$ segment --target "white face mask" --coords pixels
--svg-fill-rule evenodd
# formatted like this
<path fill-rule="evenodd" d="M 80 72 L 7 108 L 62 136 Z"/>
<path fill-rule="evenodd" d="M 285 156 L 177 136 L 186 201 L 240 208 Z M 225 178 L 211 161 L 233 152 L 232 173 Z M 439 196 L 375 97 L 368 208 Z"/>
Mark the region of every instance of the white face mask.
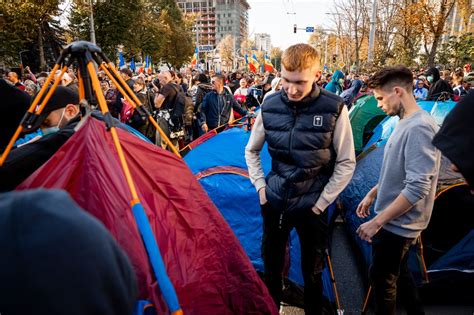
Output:
<path fill-rule="evenodd" d="M 57 125 L 53 127 L 50 127 L 42 129 L 43 135 L 44 136 L 58 132 L 60 130 L 59 126 L 60 126 L 62 121 L 64 117 L 65 111 L 66 108 L 64 108 L 63 112 L 59 121 Z"/>

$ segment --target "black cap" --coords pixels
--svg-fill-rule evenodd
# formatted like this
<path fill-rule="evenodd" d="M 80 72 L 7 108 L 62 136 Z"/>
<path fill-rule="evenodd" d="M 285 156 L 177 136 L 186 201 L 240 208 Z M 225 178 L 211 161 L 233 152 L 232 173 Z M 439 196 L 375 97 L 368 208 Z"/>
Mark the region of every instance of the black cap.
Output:
<path fill-rule="evenodd" d="M 58 109 L 63 108 L 70 104 L 79 105 L 79 96 L 76 92 L 71 89 L 67 87 L 62 86 L 58 86 L 52 95 L 47 104 L 38 118 L 34 123 L 34 124 L 24 129 L 24 132 L 27 133 L 33 132 L 39 128 L 49 114 L 53 111 Z M 44 98 L 47 94 L 51 87 L 49 87 L 41 99 L 38 106 L 39 106 Z"/>

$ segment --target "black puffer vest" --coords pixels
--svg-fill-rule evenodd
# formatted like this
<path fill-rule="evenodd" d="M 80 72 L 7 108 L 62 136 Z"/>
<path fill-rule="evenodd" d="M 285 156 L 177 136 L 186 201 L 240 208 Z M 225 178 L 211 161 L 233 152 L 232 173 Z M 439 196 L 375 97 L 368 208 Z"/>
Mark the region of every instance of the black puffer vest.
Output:
<path fill-rule="evenodd" d="M 302 100 L 297 102 L 293 102 L 289 100 L 284 90 L 268 98 L 262 108 L 262 115 L 268 149 L 272 159 L 272 169 L 266 179 L 266 196 L 272 207 L 285 211 L 312 208 L 315 204 L 333 172 L 336 156 L 332 143 L 334 129 L 343 105 L 343 101 L 340 97 L 321 89 L 315 85 L 311 93 Z"/>

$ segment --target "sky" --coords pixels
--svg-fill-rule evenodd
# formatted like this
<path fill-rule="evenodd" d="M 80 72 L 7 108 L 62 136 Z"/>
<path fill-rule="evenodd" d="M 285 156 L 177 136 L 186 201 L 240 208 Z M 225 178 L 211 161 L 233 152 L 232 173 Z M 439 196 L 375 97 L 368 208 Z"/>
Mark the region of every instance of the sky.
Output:
<path fill-rule="evenodd" d="M 293 25 L 296 24 L 298 28 L 305 28 L 309 26 L 322 26 L 325 28 L 331 28 L 332 24 L 329 18 L 325 13 L 330 11 L 330 7 L 333 3 L 332 0 L 247 0 L 251 8 L 249 11 L 249 37 L 253 39 L 255 33 L 266 33 L 270 34 L 273 47 L 279 47 L 283 49 L 296 43 L 307 42 L 311 33 L 306 33 L 305 30 L 298 30 L 296 35 L 293 32 Z M 295 14 L 286 14 L 288 13 L 297 13 Z"/>

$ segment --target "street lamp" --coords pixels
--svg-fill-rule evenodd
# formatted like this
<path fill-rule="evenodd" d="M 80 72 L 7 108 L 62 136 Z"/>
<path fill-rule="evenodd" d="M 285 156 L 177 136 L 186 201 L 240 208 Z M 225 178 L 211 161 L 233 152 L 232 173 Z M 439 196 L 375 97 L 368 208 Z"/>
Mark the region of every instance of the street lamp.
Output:
<path fill-rule="evenodd" d="M 93 5 L 92 0 L 89 0 L 90 8 L 90 39 L 93 44 L 96 44 L 95 30 L 94 23 L 93 9 Z"/>
<path fill-rule="evenodd" d="M 23 71 L 22 53 L 23 54 L 24 52 L 28 52 L 30 50 L 23 50 L 19 52 L 20 66 L 20 67 Z"/>
<path fill-rule="evenodd" d="M 368 63 L 371 63 L 373 59 L 374 42 L 375 38 L 375 30 L 376 18 L 377 0 L 373 0 L 372 3 L 372 18 L 370 28 L 369 40 L 368 59 L 367 58 Z"/>

